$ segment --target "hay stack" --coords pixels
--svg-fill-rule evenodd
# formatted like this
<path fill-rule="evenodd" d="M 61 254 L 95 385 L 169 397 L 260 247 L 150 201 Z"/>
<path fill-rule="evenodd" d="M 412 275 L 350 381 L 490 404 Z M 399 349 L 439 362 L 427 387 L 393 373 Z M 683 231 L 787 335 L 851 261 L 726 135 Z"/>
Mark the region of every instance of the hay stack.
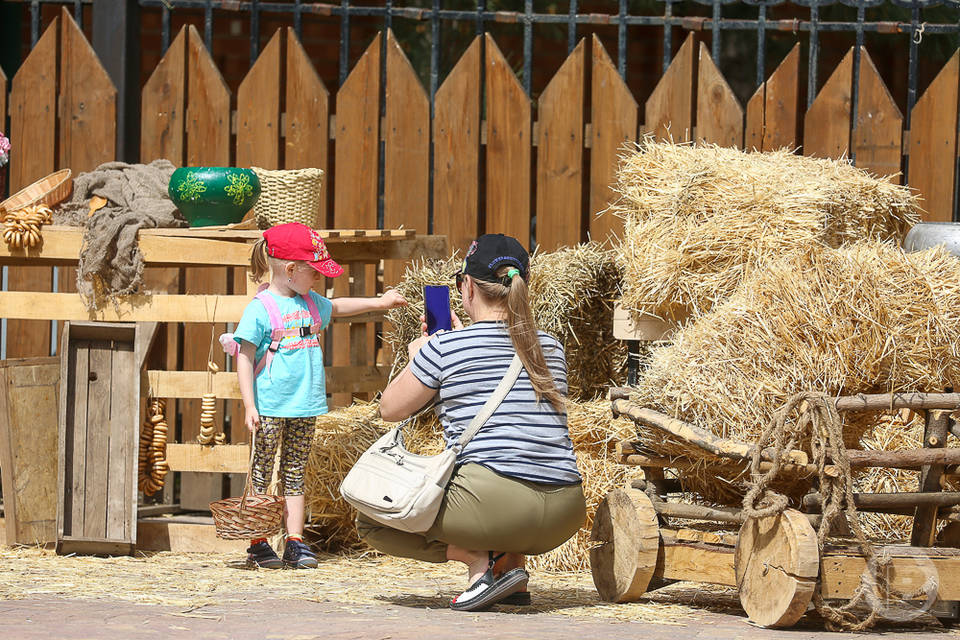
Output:
<path fill-rule="evenodd" d="M 622 159 L 615 189 L 621 198 L 609 211 L 624 218 L 625 228 L 618 259 L 624 271 L 624 306 L 676 319 L 703 314 L 731 295 L 743 280 L 786 253 L 805 253 L 821 246 L 837 247 L 864 239 L 900 239 L 919 218 L 917 201 L 908 189 L 874 177 L 842 161 L 827 160 L 795 155 L 785 150 L 750 154 L 732 148 L 657 143 L 648 138 Z"/>
<path fill-rule="evenodd" d="M 354 524 L 355 510 L 339 496 L 339 485 L 351 466 L 365 449 L 391 426 L 379 419 L 376 403 L 356 403 L 350 407 L 333 411 L 318 419 L 316 434 L 306 472 L 306 504 L 309 515 L 309 528 L 320 535 L 326 548 L 332 550 L 353 548 L 360 544 Z M 596 507 L 612 488 L 621 486 L 640 471 L 614 463 L 611 455 L 616 441 L 633 436 L 633 424 L 627 420 L 613 418 L 607 401 L 597 400 L 583 403 L 568 402 L 568 424 L 580 471 L 583 476 L 588 515 L 586 523 L 577 535 L 560 548 L 531 560 L 531 566 L 537 569 L 563 571 L 585 569 L 589 561 L 589 534 Z M 414 453 L 431 455 L 442 451 L 444 445 L 438 420 L 430 414 L 421 417 L 405 430 L 405 446 Z"/>
<path fill-rule="evenodd" d="M 634 398 L 644 405 L 690 422 L 721 436 L 752 443 L 770 422 L 776 409 L 795 393 L 809 389 L 835 395 L 912 390 L 934 392 L 960 384 L 960 360 L 956 351 L 960 334 L 960 260 L 939 249 L 906 255 L 897 247 L 867 241 L 849 248 L 795 254 L 752 275 L 732 297 L 707 315 L 690 324 L 677 334 L 675 344 L 654 350 L 649 369 L 639 382 Z M 646 448 L 660 455 L 691 454 L 705 461 L 701 472 L 683 474 L 683 483 L 708 499 L 736 504 L 743 493 L 737 477 L 701 452 L 649 428 L 640 432 Z M 851 413 L 844 415 L 848 445 L 853 446 L 877 425 L 877 414 Z"/>
<path fill-rule="evenodd" d="M 530 296 L 534 315 L 539 328 L 552 334 L 563 344 L 568 367 L 569 398 L 587 401 L 599 396 L 611 385 L 622 384 L 625 377 L 626 348 L 622 341 L 614 340 L 612 334 L 612 302 L 617 294 L 620 277 L 613 252 L 591 242 L 553 252 L 537 253 L 531 259 Z M 407 362 L 406 345 L 420 335 L 420 317 L 423 313 L 423 287 L 427 285 L 453 285 L 453 275 L 460 270 L 462 261 L 455 255 L 445 260 L 426 259 L 411 264 L 396 288 L 411 303 L 407 307 L 391 310 L 386 317 L 393 324 L 384 337 L 394 354 L 392 375 L 398 373 Z M 458 290 L 451 286 L 451 305 L 461 320 L 468 322 Z"/>

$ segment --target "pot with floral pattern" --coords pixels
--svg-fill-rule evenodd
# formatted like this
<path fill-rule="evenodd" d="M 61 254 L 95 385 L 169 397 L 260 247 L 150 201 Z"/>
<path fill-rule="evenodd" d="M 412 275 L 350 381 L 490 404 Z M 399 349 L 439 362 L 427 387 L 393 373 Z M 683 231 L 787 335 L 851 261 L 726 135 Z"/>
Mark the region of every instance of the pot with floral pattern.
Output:
<path fill-rule="evenodd" d="M 192 227 L 198 227 L 230 224 L 240 222 L 256 202 L 260 194 L 260 183 L 258 177 L 251 169 L 231 167 L 183 167 L 175 170 L 170 179 L 168 187 L 169 196 Z"/>

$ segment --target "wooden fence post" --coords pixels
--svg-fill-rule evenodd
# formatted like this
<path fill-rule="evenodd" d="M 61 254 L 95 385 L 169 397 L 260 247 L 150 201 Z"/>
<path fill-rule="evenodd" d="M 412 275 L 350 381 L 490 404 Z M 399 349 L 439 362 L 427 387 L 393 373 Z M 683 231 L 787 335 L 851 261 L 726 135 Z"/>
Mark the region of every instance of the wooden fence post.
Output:
<path fill-rule="evenodd" d="M 116 159 L 131 163 L 136 162 L 139 157 L 140 65 L 140 8 L 137 0 L 93 0 L 93 34 L 92 45 L 107 73 L 117 89 L 117 120 Z"/>

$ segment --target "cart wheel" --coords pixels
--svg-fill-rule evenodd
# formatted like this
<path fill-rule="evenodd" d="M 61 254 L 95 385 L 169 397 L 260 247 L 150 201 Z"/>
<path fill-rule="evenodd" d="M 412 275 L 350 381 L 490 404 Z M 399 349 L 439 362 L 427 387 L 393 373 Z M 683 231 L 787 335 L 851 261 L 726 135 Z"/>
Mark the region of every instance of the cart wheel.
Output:
<path fill-rule="evenodd" d="M 819 571 L 819 553 L 816 533 L 805 516 L 796 510 L 787 509 L 781 515 L 748 519 L 741 527 L 735 550 L 735 573 L 740 602 L 752 622 L 765 627 L 787 627 L 795 624 L 805 612 L 813 596 Z"/>
<path fill-rule="evenodd" d="M 601 543 L 590 550 L 590 561 L 594 584 L 602 600 L 613 602 L 628 602 L 636 600 L 645 593 L 655 570 L 660 546 L 660 536 L 656 512 L 650 498 L 638 489 L 614 489 L 598 506 L 592 527 L 591 541 Z"/>

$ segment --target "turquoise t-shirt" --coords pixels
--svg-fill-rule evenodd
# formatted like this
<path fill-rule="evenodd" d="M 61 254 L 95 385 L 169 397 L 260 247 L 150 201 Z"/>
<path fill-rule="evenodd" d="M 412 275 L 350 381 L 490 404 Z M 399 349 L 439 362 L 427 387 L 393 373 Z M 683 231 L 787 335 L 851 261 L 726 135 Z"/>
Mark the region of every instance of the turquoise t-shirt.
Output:
<path fill-rule="evenodd" d="M 281 340 L 280 348 L 273 356 L 269 371 L 265 369 L 256 377 L 254 385 L 256 407 L 259 414 L 272 417 L 310 417 L 327 413 L 324 364 L 319 335 L 304 337 L 286 337 Z M 246 341 L 256 345 L 256 360 L 263 358 L 270 343 L 271 325 L 266 309 L 261 301 L 254 299 L 245 309 L 242 317 L 234 332 L 234 341 Z M 284 328 L 298 328 L 312 324 L 307 302 L 299 295 L 289 298 L 275 295 L 267 291 L 277 304 Z M 326 328 L 331 321 L 332 301 L 309 290 L 320 314 L 322 328 Z"/>

